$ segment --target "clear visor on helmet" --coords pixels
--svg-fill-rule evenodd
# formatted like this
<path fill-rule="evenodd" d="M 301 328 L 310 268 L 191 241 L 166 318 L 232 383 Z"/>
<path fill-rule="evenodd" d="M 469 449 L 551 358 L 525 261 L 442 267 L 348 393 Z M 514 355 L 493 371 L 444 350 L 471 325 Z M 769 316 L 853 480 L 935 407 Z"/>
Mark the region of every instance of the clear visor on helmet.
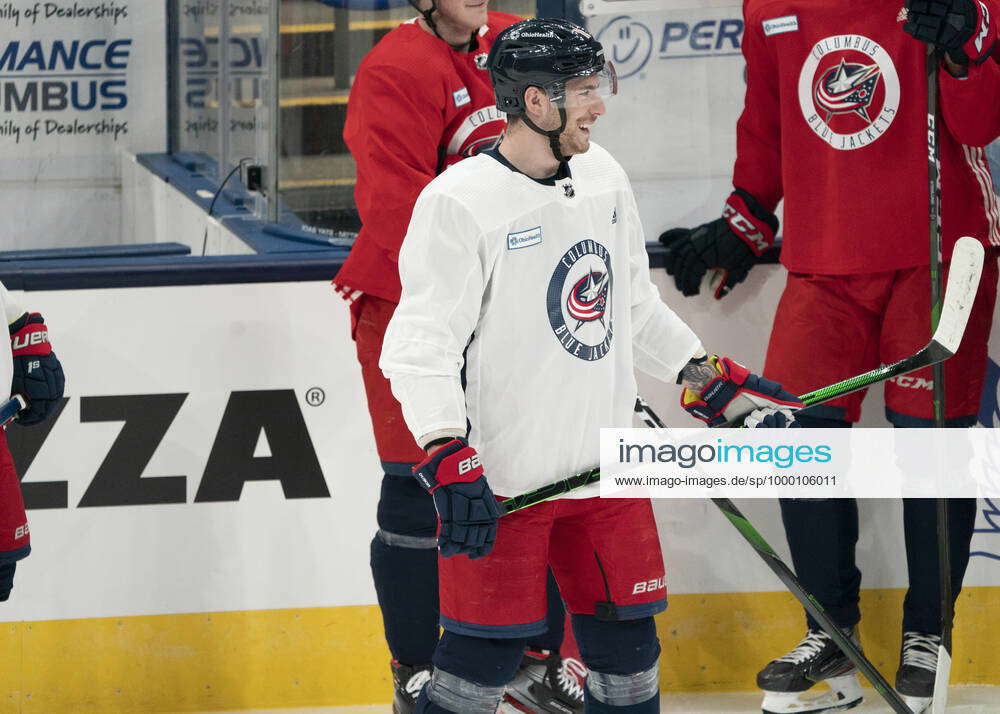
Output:
<path fill-rule="evenodd" d="M 616 72 L 611 61 L 606 61 L 603 66 L 598 72 L 566 80 L 556 85 L 545 88 L 547 96 L 556 106 L 569 109 L 583 107 L 606 100 L 617 93 L 618 85 Z"/>

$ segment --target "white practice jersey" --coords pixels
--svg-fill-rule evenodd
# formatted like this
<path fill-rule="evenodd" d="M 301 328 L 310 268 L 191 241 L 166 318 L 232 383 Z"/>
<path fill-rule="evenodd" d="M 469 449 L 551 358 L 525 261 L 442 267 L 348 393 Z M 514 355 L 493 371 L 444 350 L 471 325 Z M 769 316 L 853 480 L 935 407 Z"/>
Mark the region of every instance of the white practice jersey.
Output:
<path fill-rule="evenodd" d="M 510 497 L 599 465 L 599 428 L 631 426 L 637 390 L 634 367 L 669 383 L 702 346 L 693 332 L 661 300 L 650 278 L 644 237 L 634 197 L 623 169 L 604 149 L 592 143 L 589 151 L 568 161 L 571 175 L 542 182 L 516 171 L 494 151 L 463 160 L 434 179 L 418 197 L 399 257 L 403 296 L 386 332 L 380 364 L 400 402 L 407 425 L 420 445 L 443 433 L 465 433 L 479 453 L 493 492 Z M 597 484 L 568 496 L 595 497 Z"/>

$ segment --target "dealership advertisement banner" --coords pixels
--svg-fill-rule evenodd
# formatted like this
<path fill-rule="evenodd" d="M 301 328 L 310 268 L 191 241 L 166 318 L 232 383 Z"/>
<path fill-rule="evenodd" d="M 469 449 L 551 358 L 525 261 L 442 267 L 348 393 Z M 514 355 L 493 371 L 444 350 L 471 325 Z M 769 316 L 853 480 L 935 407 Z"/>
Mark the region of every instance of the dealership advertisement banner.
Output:
<path fill-rule="evenodd" d="M 156 151 L 165 148 L 166 106 L 165 3 L 130 0 L 5 0 L 0 3 L 0 207 L 7 219 L 0 233 L 0 250 L 110 243 L 118 243 L 117 208 L 119 189 L 118 159 L 120 151 Z"/>

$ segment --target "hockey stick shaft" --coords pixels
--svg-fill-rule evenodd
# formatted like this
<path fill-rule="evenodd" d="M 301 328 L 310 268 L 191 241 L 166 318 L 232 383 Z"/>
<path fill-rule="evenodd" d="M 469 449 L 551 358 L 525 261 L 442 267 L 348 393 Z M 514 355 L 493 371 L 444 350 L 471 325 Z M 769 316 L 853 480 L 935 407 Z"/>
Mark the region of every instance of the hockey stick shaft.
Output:
<path fill-rule="evenodd" d="M 927 90 L 927 129 L 929 242 L 930 302 L 930 318 L 932 338 L 940 320 L 942 309 L 942 283 L 941 276 L 942 254 L 940 162 L 937 121 L 938 67 L 942 56 L 933 45 L 928 45 L 926 56 Z M 943 364 L 934 364 L 933 379 L 933 402 L 935 426 L 941 428 L 945 426 L 944 404 L 945 392 Z"/>
<path fill-rule="evenodd" d="M 600 480 L 600 468 L 596 468 L 576 474 L 568 478 L 516 496 L 505 499 L 499 504 L 504 515 L 520 510 L 557 497 L 571 491 L 577 490 Z"/>
<path fill-rule="evenodd" d="M 859 647 L 839 628 L 816 599 L 807 592 L 793 572 L 781 559 L 760 533 L 740 511 L 730 499 L 712 498 L 713 502 L 740 533 L 772 571 L 838 646 L 841 650 L 864 675 L 897 714 L 912 714 L 912 711 L 861 651 Z M 638 399 L 635 409 L 650 428 L 665 428 L 665 424 L 642 399 Z"/>
<path fill-rule="evenodd" d="M 0 426 L 5 426 L 14 420 L 21 409 L 25 408 L 27 404 L 23 397 L 19 395 L 14 395 L 6 401 L 0 404 Z"/>
<path fill-rule="evenodd" d="M 927 115 L 929 215 L 931 322 L 932 333 L 937 329 L 942 310 L 941 291 L 942 237 L 941 213 L 940 154 L 938 138 L 938 69 L 942 56 L 934 45 L 928 45 L 926 57 L 927 91 Z M 947 703 L 951 664 L 953 611 L 951 576 L 948 499 L 937 498 L 936 503 L 936 517 L 941 637 L 936 666 L 932 711 L 936 714 L 943 714 Z M 942 361 L 934 365 L 932 373 L 934 426 L 938 428 L 946 427 L 944 366 Z"/>

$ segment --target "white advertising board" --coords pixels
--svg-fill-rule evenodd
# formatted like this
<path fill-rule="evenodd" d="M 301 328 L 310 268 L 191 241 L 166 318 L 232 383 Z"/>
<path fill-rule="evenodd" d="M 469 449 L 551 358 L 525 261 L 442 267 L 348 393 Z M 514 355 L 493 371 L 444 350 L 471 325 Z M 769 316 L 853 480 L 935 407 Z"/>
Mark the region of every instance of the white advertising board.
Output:
<path fill-rule="evenodd" d="M 44 314 L 67 375 L 67 404 L 47 434 L 34 432 L 33 445 L 17 445 L 22 458 L 32 457 L 22 482 L 32 528 L 33 554 L 19 567 L 14 595 L 2 612 L 5 621 L 367 604 L 375 602 L 367 564 L 380 476 L 345 307 L 325 282 L 29 293 L 22 299 Z"/>

